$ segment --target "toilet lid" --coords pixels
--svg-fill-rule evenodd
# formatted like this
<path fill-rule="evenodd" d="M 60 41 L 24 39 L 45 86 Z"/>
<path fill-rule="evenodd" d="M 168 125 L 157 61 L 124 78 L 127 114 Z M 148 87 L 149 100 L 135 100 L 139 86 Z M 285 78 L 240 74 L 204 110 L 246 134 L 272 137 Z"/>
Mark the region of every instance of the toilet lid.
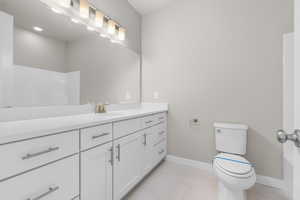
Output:
<path fill-rule="evenodd" d="M 222 154 L 218 154 L 215 158 L 215 164 L 216 164 L 223 169 L 228 172 L 234 174 L 243 175 L 248 174 L 252 171 L 252 167 L 251 163 L 244 158 L 240 156 L 236 155 L 221 153 Z"/>

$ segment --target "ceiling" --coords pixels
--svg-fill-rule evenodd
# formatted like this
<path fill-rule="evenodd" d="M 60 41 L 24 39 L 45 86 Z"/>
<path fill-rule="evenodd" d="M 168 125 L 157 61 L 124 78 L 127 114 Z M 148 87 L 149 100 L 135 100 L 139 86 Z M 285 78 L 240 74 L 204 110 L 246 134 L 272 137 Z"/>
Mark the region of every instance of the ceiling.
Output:
<path fill-rule="evenodd" d="M 42 28 L 45 30 L 39 34 L 52 37 L 53 38 L 64 41 L 68 41 L 75 40 L 82 37 L 92 33 L 88 32 L 84 26 L 77 24 L 72 23 L 68 17 L 61 15 L 55 13 L 48 7 L 43 3 L 38 0 L 0 0 L 0 10 L 8 13 L 14 16 L 14 21 L 16 25 L 25 29 L 32 31 L 33 26 L 37 26 Z"/>
<path fill-rule="evenodd" d="M 141 14 L 143 15 L 147 15 L 148 14 L 159 10 L 165 7 L 171 2 L 174 0 L 128 0 L 131 5 Z"/>

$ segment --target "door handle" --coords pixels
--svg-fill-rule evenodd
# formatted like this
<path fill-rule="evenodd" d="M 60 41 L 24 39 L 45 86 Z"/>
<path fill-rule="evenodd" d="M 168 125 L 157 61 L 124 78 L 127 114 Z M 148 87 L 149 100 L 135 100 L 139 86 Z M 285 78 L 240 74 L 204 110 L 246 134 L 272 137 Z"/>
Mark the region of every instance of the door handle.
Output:
<path fill-rule="evenodd" d="M 290 141 L 294 142 L 295 146 L 299 148 L 300 148 L 300 130 L 298 129 L 297 129 L 291 134 L 286 133 L 284 130 L 278 130 L 277 133 L 277 140 L 281 143 L 287 143 L 285 142 Z"/>
<path fill-rule="evenodd" d="M 121 146 L 119 143 L 117 146 L 117 154 L 116 158 L 120 163 L 121 157 Z"/>
<path fill-rule="evenodd" d="M 113 148 L 112 146 L 109 150 L 110 154 L 110 160 L 109 161 L 112 166 L 113 166 L 113 161 L 114 163 L 113 159 L 114 161 L 113 154 Z"/>
<path fill-rule="evenodd" d="M 143 143 L 145 147 L 147 144 L 147 134 L 144 134 L 144 143 Z"/>

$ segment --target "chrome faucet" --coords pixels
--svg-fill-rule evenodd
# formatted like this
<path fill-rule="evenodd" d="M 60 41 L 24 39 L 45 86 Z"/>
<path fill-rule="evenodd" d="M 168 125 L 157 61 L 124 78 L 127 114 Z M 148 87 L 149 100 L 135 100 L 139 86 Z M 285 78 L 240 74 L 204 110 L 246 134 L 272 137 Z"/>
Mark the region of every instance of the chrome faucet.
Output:
<path fill-rule="evenodd" d="M 107 111 L 106 106 L 110 104 L 106 103 L 103 103 L 105 104 L 99 103 L 101 104 L 96 104 L 95 112 L 98 113 L 106 113 Z"/>

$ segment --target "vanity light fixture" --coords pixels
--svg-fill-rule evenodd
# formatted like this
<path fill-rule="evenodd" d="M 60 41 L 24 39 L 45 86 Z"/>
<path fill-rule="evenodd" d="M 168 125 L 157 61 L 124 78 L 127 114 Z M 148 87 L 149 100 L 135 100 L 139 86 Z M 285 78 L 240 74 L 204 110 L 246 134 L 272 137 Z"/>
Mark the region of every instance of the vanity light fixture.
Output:
<path fill-rule="evenodd" d="M 113 43 L 125 44 L 122 42 L 126 40 L 126 29 L 117 22 L 99 10 L 90 3 L 90 0 L 39 0 L 46 4 L 53 12 L 64 15 L 70 18 L 73 23 L 85 25 L 88 31 L 93 31 L 100 36 L 104 38 L 107 38 Z M 37 26 L 34 30 L 40 32 L 44 30 Z"/>
<path fill-rule="evenodd" d="M 89 8 L 90 10 L 89 6 L 89 2 L 86 0 L 80 0 L 79 8 L 80 16 L 85 19 L 89 18 Z"/>
<path fill-rule="evenodd" d="M 33 29 L 38 32 L 42 32 L 43 30 L 43 28 L 35 26 L 34 25 Z"/>

